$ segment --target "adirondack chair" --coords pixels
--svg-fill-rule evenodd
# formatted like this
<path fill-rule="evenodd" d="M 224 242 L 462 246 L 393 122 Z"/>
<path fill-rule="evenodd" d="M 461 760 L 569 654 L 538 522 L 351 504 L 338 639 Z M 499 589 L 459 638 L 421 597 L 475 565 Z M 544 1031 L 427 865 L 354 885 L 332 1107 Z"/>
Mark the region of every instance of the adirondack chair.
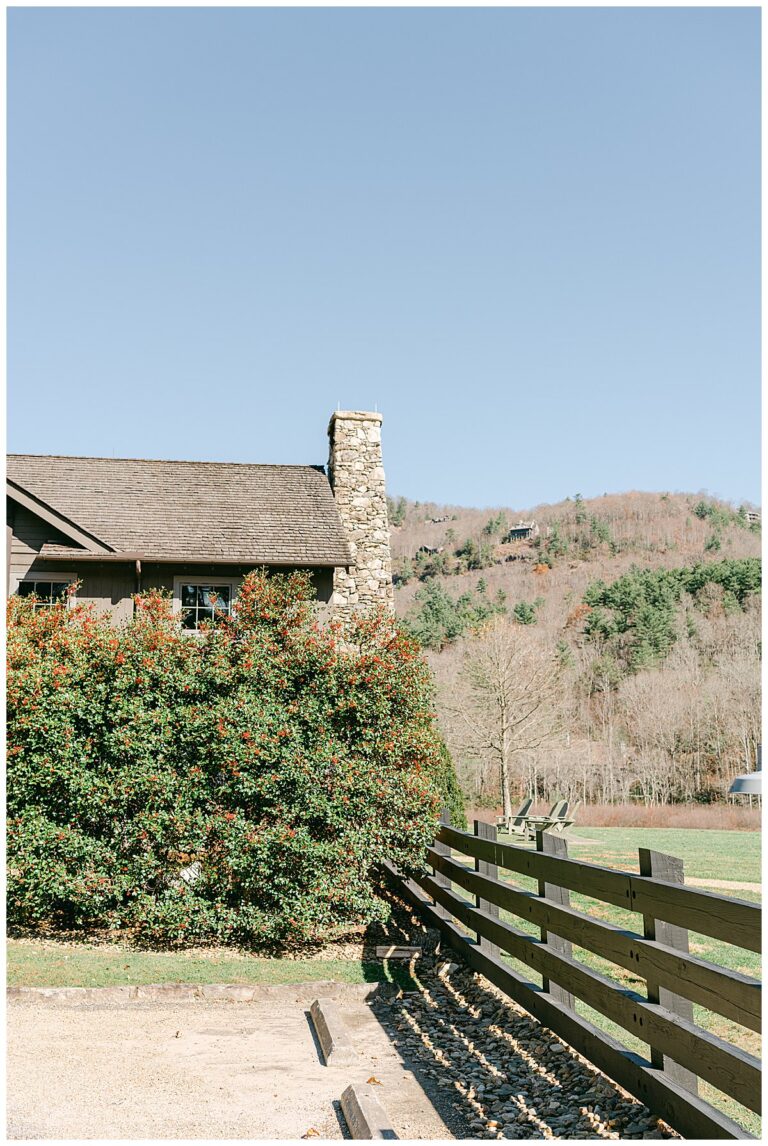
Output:
<path fill-rule="evenodd" d="M 529 838 L 534 839 L 537 830 L 550 830 L 556 825 L 570 826 L 572 821 L 566 819 L 569 804 L 568 800 L 555 801 L 548 813 L 544 815 L 525 816 L 525 830 Z"/>
<path fill-rule="evenodd" d="M 526 828 L 526 817 L 534 801 L 530 798 L 523 801 L 518 808 L 516 812 L 512 813 L 508 818 L 500 817 L 498 821 L 498 826 L 503 826 L 504 830 L 512 834 L 525 834 Z"/>
<path fill-rule="evenodd" d="M 581 801 L 577 803 L 566 819 L 565 815 L 556 822 L 552 824 L 548 830 L 564 835 L 567 834 L 575 822 L 577 812 L 581 805 Z"/>

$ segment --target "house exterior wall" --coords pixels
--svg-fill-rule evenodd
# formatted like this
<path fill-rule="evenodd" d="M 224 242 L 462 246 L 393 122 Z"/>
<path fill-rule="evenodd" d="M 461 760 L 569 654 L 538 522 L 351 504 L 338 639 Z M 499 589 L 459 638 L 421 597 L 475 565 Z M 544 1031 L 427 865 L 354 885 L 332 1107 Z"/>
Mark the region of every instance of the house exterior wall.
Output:
<path fill-rule="evenodd" d="M 10 532 L 8 579 L 8 594 L 15 593 L 21 580 L 36 577 L 43 579 L 64 575 L 71 576 L 81 582 L 77 592 L 77 600 L 111 612 L 115 621 L 128 620 L 133 612 L 132 596 L 140 588 L 134 562 L 98 561 L 68 561 L 65 557 L 40 559 L 39 552 L 46 541 L 70 546 L 70 541 L 26 508 L 10 502 L 7 520 Z M 172 565 L 160 563 L 147 563 L 142 566 L 140 584 L 142 588 L 166 588 L 173 591 L 175 578 L 184 576 L 225 580 L 235 578 L 242 579 L 252 566 L 216 565 L 197 563 Z M 319 568 L 311 570 L 311 579 L 316 591 L 318 602 L 322 605 L 329 603 L 333 590 L 333 569 Z M 271 572 L 291 572 L 294 566 L 270 567 Z"/>
<path fill-rule="evenodd" d="M 68 545 L 73 543 L 54 528 L 21 505 L 7 498 L 7 523 L 10 528 L 10 551 L 8 557 L 9 594 L 14 592 L 19 581 L 28 575 L 34 566 L 40 550 L 46 542 Z"/>
<path fill-rule="evenodd" d="M 77 592 L 77 600 L 82 603 L 93 604 L 101 611 L 110 610 L 115 621 L 129 620 L 133 612 L 133 604 L 131 596 L 136 590 L 136 580 L 133 566 L 110 562 L 108 563 L 89 563 L 78 566 L 74 563 L 69 563 L 81 582 Z M 63 569 L 66 567 L 62 564 L 56 567 Z M 47 562 L 51 567 L 53 562 Z"/>
<path fill-rule="evenodd" d="M 161 588 L 173 591 L 175 578 L 186 576 L 193 578 L 210 577 L 212 581 L 219 578 L 225 581 L 234 578 L 241 580 L 251 570 L 253 566 L 209 565 L 198 563 L 190 563 L 175 565 L 156 563 L 142 563 L 141 588 Z M 318 603 L 323 604 L 329 602 L 333 591 L 333 570 L 320 568 L 311 570 L 311 580 L 316 592 Z M 269 566 L 270 573 L 289 573 L 294 571 L 295 567 L 289 566 Z"/>

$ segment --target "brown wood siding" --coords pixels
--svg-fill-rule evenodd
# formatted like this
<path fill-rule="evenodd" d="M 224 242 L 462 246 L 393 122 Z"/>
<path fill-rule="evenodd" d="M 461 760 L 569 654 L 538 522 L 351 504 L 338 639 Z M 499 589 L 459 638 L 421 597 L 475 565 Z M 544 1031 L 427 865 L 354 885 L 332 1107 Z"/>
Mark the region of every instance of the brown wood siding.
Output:
<path fill-rule="evenodd" d="M 8 569 L 10 582 L 9 591 L 14 591 L 19 580 L 29 575 L 41 548 L 48 541 L 71 546 L 72 541 L 24 507 L 11 503 L 8 509 L 8 519 L 11 526 L 11 549 Z M 70 568 L 67 562 L 56 564 L 57 572 Z M 40 571 L 37 566 L 34 571 Z M 48 564 L 53 569 L 54 565 Z"/>
<path fill-rule="evenodd" d="M 90 563 L 74 566 L 81 583 L 77 593 L 77 600 L 84 603 L 94 603 L 99 610 L 110 610 L 116 621 L 129 620 L 133 612 L 132 594 L 136 591 L 135 563 Z"/>
<path fill-rule="evenodd" d="M 220 578 L 224 579 L 244 577 L 251 567 L 245 566 L 208 565 L 192 563 L 177 565 L 142 563 L 141 583 L 143 589 L 158 588 L 173 590 L 174 578 L 183 576 Z M 333 570 L 321 568 L 311 570 L 311 579 L 316 591 L 318 603 L 329 603 L 333 590 Z M 270 573 L 284 573 L 293 572 L 294 566 L 270 567 Z"/>

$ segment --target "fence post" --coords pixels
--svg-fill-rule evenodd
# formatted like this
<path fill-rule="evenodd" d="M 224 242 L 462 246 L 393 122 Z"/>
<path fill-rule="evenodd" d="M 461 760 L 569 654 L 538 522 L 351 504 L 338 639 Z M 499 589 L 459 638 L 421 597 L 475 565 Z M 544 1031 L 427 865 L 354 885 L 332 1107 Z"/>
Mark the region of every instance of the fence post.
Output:
<path fill-rule="evenodd" d="M 645 848 L 639 848 L 639 861 L 640 875 L 660 879 L 670 883 L 684 884 L 684 863 L 682 859 Z M 686 953 L 690 950 L 688 929 L 643 914 L 644 937 L 664 944 Z M 693 1021 L 693 1006 L 692 1002 L 647 978 L 647 994 L 649 1003 L 657 1003 L 688 1021 Z M 653 1066 L 664 1071 L 669 1079 L 693 1093 L 698 1093 L 698 1079 L 694 1073 L 678 1064 L 651 1046 L 650 1053 Z"/>
<path fill-rule="evenodd" d="M 474 824 L 474 836 L 495 842 L 497 838 L 497 830 L 494 825 L 475 819 Z M 481 859 L 475 858 L 475 871 L 479 874 L 494 879 L 498 879 L 498 869 L 497 865 Z M 477 940 L 482 951 L 489 956 L 498 957 L 500 949 L 495 943 L 478 933 Z M 477 909 L 499 918 L 499 906 L 476 895 L 475 898 Z"/>
<path fill-rule="evenodd" d="M 449 877 L 440 872 L 436 871 L 433 866 L 433 876 L 434 882 L 442 886 L 450 888 L 452 882 Z M 435 839 L 433 846 L 434 851 L 440 854 L 450 858 L 451 854 L 451 847 Z M 451 822 L 450 809 L 445 805 L 441 809 L 440 823 L 450 826 Z M 433 900 L 436 909 L 444 918 L 451 918 L 450 912 Z"/>
<path fill-rule="evenodd" d="M 561 858 L 567 858 L 567 842 L 562 836 L 541 830 L 536 830 L 536 848 L 539 852 Z M 570 894 L 568 890 L 557 885 L 538 880 L 538 895 L 556 904 L 570 907 Z M 549 932 L 542 926 L 541 931 L 542 942 L 559 954 L 571 959 L 572 953 L 572 946 L 571 942 Z M 543 976 L 543 989 L 550 993 L 552 997 L 571 1009 L 575 1010 L 574 995 L 562 987 Z"/>

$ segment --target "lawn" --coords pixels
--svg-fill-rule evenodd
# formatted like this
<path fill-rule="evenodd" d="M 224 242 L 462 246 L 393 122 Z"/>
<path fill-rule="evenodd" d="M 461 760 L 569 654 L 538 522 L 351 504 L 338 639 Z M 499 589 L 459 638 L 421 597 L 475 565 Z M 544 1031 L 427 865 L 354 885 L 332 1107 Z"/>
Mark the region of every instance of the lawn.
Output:
<path fill-rule="evenodd" d="M 7 946 L 7 982 L 9 986 L 79 986 L 96 987 L 180 982 L 187 983 L 272 984 L 332 980 L 347 983 L 393 981 L 409 989 L 412 985 L 406 969 L 388 962 L 376 963 L 352 959 L 298 959 L 258 958 L 225 950 L 180 953 L 146 952 L 117 946 L 64 943 L 48 940 L 9 939 Z"/>
<path fill-rule="evenodd" d="M 576 858 L 628 870 L 638 870 L 638 847 L 645 847 L 683 859 L 686 876 L 693 879 L 761 883 L 760 832 L 683 829 L 665 829 L 574 827 L 577 838 L 590 843 L 569 843 L 569 854 Z M 740 889 L 733 893 L 740 898 L 747 898 Z M 727 889 L 717 888 L 726 894 Z"/>

